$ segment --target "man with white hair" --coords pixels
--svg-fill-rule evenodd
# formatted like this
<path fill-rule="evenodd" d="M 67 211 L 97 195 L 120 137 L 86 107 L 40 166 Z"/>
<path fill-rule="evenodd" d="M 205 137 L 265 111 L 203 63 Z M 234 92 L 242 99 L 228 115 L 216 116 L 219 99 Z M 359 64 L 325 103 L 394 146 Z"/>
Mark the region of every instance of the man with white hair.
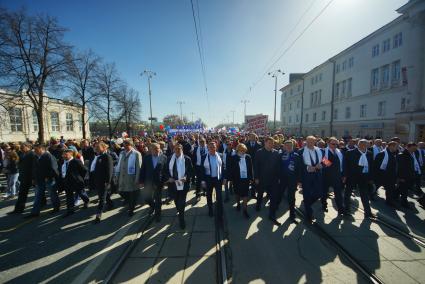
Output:
<path fill-rule="evenodd" d="M 347 184 L 344 197 L 345 215 L 351 215 L 350 205 L 351 203 L 351 195 L 354 188 L 357 187 L 360 193 L 360 196 L 365 213 L 365 218 L 370 218 L 374 217 L 371 211 L 369 200 L 369 187 L 373 184 L 372 177 L 373 156 L 372 152 L 367 150 L 369 143 L 365 138 L 358 141 L 358 148 L 347 152 L 345 158 L 344 169 L 347 179 Z"/>

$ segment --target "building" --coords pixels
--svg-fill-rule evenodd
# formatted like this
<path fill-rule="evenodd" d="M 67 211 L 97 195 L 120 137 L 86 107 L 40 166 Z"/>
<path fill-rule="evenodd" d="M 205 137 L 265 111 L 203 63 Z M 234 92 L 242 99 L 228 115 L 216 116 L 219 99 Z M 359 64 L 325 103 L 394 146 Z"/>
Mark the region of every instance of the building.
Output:
<path fill-rule="evenodd" d="M 9 94 L 0 90 L 0 142 L 10 142 L 33 141 L 38 140 L 38 125 L 36 113 L 32 107 L 28 97 Z M 83 125 L 81 117 L 81 106 L 73 102 L 52 98 L 46 96 L 44 110 L 44 127 L 46 140 L 52 137 L 58 138 L 62 136 L 66 139 L 83 139 L 82 129 Z M 86 131 L 88 138 L 90 135 L 88 123 L 86 123 Z"/>
<path fill-rule="evenodd" d="M 397 136 L 404 140 L 425 140 L 425 1 L 411 0 L 396 11 L 402 15 L 303 75 L 293 77 L 288 84 L 281 89 L 281 119 L 284 131 L 290 134 L 299 135 L 311 134 L 325 136 L 381 137 L 386 138 Z"/>

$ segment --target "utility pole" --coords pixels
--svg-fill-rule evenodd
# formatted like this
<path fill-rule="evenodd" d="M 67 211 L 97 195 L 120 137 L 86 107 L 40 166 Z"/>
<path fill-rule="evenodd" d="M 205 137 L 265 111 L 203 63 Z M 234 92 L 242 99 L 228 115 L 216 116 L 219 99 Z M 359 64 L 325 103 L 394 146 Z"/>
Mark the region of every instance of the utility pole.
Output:
<path fill-rule="evenodd" d="M 235 122 L 234 118 L 235 114 L 235 110 L 231 110 L 232 116 L 232 123 L 234 127 Z"/>
<path fill-rule="evenodd" d="M 275 82 L 274 99 L 274 115 L 273 128 L 275 132 L 276 130 L 276 112 L 277 94 L 277 79 L 280 73 L 281 74 L 283 75 L 286 74 L 279 69 L 268 73 L 271 77 L 275 78 Z"/>
<path fill-rule="evenodd" d="M 156 76 L 156 73 L 152 71 L 148 70 L 144 70 L 140 75 L 142 76 L 145 75 L 148 79 L 148 92 L 149 96 L 150 112 L 150 117 L 149 117 L 152 134 L 154 133 L 153 127 L 153 123 L 154 117 L 153 119 L 152 111 L 151 88 L 151 83 L 150 81 L 153 76 Z"/>
<path fill-rule="evenodd" d="M 249 103 L 249 100 L 245 100 L 247 99 L 243 100 L 240 102 L 244 104 L 244 124 L 246 121 L 246 104 Z"/>
<path fill-rule="evenodd" d="M 183 101 L 177 101 L 177 104 L 181 105 L 180 106 L 180 112 L 181 120 L 183 123 L 183 116 L 182 109 L 182 105 L 186 103 Z"/>

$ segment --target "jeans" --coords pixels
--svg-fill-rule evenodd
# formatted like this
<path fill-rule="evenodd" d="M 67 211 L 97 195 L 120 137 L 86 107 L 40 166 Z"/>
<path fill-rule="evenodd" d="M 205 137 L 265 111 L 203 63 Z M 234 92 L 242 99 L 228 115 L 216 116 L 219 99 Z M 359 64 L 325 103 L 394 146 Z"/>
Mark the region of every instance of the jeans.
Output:
<path fill-rule="evenodd" d="M 55 180 L 53 179 L 48 179 L 47 181 L 43 180 L 44 181 L 37 181 L 36 187 L 35 190 L 35 197 L 32 210 L 31 213 L 34 214 L 39 214 L 40 212 L 41 206 L 41 202 L 44 198 L 46 189 L 50 192 L 49 193 L 52 205 L 54 209 L 59 209 L 60 205 L 60 201 L 56 189 L 55 184 Z"/>
<path fill-rule="evenodd" d="M 8 194 L 13 196 L 16 195 L 18 190 L 17 190 L 19 186 L 18 177 L 19 177 L 19 173 L 15 173 L 17 174 L 8 174 L 7 179 Z"/>

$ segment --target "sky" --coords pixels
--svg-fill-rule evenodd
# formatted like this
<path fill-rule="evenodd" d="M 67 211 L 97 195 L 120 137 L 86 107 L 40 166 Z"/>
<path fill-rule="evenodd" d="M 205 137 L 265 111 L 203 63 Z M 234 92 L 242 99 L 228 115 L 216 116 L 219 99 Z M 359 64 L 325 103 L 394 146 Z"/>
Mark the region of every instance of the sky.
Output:
<path fill-rule="evenodd" d="M 183 113 L 190 121 L 194 112 L 194 119 L 200 118 L 211 127 L 224 122 L 233 122 L 233 110 L 235 124 L 243 121 L 244 107 L 240 100 L 247 100 L 247 114 L 269 114 L 269 120 L 273 120 L 274 98 L 274 80 L 266 72 L 280 69 L 286 74 L 278 77 L 278 89 L 289 83 L 289 73 L 306 72 L 397 17 L 396 9 L 405 4 L 408 0 L 333 0 L 323 13 L 287 52 L 283 53 L 308 25 L 331 0 L 192 0 L 199 6 L 201 42 L 205 64 L 208 101 L 204 87 L 190 0 L 61 0 L 0 0 L 0 6 L 13 10 L 25 7 L 30 14 L 45 13 L 58 18 L 60 24 L 69 29 L 65 38 L 78 50 L 91 49 L 103 58 L 105 62 L 115 62 L 120 75 L 128 84 L 139 92 L 142 104 L 141 118 L 146 121 L 149 116 L 148 80 L 140 75 L 146 68 L 158 74 L 151 80 L 153 115 L 159 119 L 168 114 L 181 114 L 177 101 L 183 101 Z M 277 110 L 277 121 L 280 117 L 280 97 L 278 93 Z M 276 58 L 283 54 L 282 58 L 273 65 Z"/>

